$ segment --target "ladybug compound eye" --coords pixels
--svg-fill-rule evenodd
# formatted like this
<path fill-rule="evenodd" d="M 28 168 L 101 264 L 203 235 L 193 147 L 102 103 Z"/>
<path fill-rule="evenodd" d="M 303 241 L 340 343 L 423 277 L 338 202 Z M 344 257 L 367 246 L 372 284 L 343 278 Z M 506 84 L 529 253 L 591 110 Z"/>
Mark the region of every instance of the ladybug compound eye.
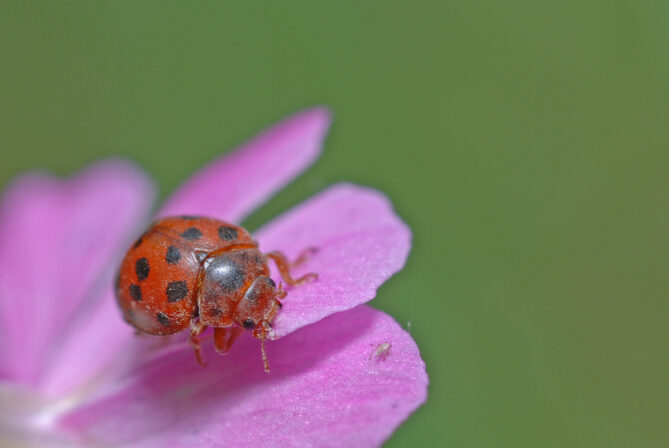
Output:
<path fill-rule="evenodd" d="M 253 329 L 255 328 L 255 324 L 253 320 L 249 319 L 247 319 L 242 324 L 244 329 L 248 330 Z"/>

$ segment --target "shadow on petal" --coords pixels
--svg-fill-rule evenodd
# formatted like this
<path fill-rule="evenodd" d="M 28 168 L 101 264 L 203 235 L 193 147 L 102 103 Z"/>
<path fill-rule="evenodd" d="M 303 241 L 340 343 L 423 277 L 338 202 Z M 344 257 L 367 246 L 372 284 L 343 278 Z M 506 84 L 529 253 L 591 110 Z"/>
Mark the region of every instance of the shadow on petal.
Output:
<path fill-rule="evenodd" d="M 248 337 L 241 339 L 226 357 L 218 357 L 210 347 L 205 351 L 210 366 L 203 368 L 196 364 L 191 350 L 179 350 L 149 363 L 130 376 L 119 380 L 116 390 L 67 416 L 60 423 L 87 444 L 120 444 L 131 446 L 292 446 L 299 445 L 348 447 L 378 445 L 426 399 L 427 375 L 415 342 L 388 316 L 364 305 L 346 312 L 337 314 L 267 345 L 272 373 L 263 373 L 258 341 Z M 393 348 L 383 357 L 374 356 L 380 343 Z"/>

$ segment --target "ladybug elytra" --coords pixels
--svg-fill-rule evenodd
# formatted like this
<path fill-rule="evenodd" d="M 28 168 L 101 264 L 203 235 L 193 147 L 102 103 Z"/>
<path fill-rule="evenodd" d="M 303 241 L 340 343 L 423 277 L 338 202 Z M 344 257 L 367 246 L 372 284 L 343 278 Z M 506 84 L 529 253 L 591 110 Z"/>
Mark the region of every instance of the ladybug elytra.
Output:
<path fill-rule="evenodd" d="M 270 278 L 268 259 L 274 260 L 284 281 L 291 286 L 315 279 L 318 275 L 311 273 L 293 280 L 289 269 L 303 259 L 304 255 L 291 265 L 283 254 L 277 251 L 264 254 L 258 249 L 258 245 L 244 228 L 211 218 L 192 216 L 164 218 L 157 220 L 144 232 L 127 252 L 121 264 L 116 286 L 116 296 L 125 320 L 141 332 L 156 335 L 168 335 L 190 328 L 188 341 L 194 349 L 198 362 L 204 365 L 201 353 L 199 335 L 208 327 L 214 327 L 214 346 L 220 354 L 226 353 L 236 338 L 246 330 L 251 330 L 254 336 L 262 340 L 262 353 L 265 369 L 269 372 L 264 347 L 264 342 L 286 292 Z"/>

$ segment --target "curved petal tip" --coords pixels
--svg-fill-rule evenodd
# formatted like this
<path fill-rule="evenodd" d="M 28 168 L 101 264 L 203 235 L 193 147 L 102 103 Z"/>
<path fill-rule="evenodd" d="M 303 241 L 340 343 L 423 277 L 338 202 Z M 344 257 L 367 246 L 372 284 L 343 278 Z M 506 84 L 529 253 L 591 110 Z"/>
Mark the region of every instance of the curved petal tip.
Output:
<path fill-rule="evenodd" d="M 300 112 L 289 117 L 250 140 L 235 151 L 225 155 L 209 164 L 184 183 L 168 200 L 158 215 L 163 216 L 190 214 L 214 217 L 232 222 L 239 222 L 249 213 L 264 202 L 283 186 L 312 164 L 320 154 L 324 140 L 331 122 L 331 113 L 327 108 L 317 107 Z"/>
<path fill-rule="evenodd" d="M 304 249 L 312 249 L 312 253 L 304 263 L 294 269 L 296 277 L 312 271 L 318 275 L 318 281 L 287 288 L 288 294 L 283 303 L 283 308 L 275 320 L 271 338 L 276 339 L 304 326 L 315 322 L 331 314 L 349 309 L 373 299 L 379 286 L 404 266 L 411 247 L 411 233 L 409 228 L 394 211 L 390 202 L 385 195 L 372 189 L 344 183 L 333 186 L 271 222 L 257 233 L 261 249 L 265 252 L 276 250 L 282 251 L 290 259 L 295 259 Z M 275 273 L 274 279 L 277 283 L 282 279 Z"/>

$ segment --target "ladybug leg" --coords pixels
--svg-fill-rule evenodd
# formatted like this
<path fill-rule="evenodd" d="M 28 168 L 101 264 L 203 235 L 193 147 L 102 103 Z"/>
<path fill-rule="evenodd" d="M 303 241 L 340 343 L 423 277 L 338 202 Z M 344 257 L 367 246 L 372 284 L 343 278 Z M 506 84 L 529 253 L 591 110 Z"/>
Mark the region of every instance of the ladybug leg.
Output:
<path fill-rule="evenodd" d="M 282 277 L 287 284 L 292 285 L 297 285 L 315 280 L 318 277 L 316 273 L 309 273 L 297 279 L 295 279 L 291 276 L 290 271 L 291 264 L 289 263 L 284 254 L 278 251 L 272 251 L 266 255 L 273 260 L 276 264 L 279 270 Z M 303 254 L 298 260 L 298 261 L 302 262 Z"/>
<path fill-rule="evenodd" d="M 200 340 L 199 335 L 208 327 L 199 321 L 192 324 L 191 327 L 188 340 L 189 344 L 194 348 L 196 358 L 199 364 L 203 367 L 207 365 L 202 356 L 200 344 Z"/>
<path fill-rule="evenodd" d="M 313 255 L 319 251 L 316 247 L 309 247 L 300 252 L 300 253 L 296 259 L 291 263 L 291 267 L 296 267 L 302 264 L 308 260 Z"/>
<path fill-rule="evenodd" d="M 283 288 L 283 284 L 280 282 L 275 292 L 275 296 L 273 296 L 277 299 L 282 299 L 286 297 L 287 293 Z M 281 302 L 278 302 L 278 306 L 281 307 Z"/>
<path fill-rule="evenodd" d="M 243 332 L 243 328 L 239 327 L 231 327 L 227 328 L 217 327 L 214 330 L 214 344 L 217 352 L 222 355 L 228 352 L 230 348 L 233 343 Z"/>

